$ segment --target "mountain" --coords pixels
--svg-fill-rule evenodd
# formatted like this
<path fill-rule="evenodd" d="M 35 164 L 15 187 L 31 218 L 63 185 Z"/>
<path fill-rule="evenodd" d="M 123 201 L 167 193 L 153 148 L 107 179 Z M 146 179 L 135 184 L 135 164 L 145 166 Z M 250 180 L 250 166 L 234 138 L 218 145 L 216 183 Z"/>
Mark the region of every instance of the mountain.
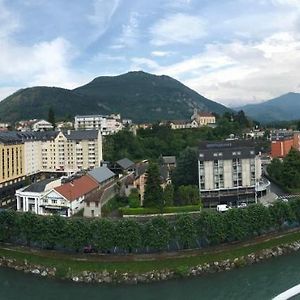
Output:
<path fill-rule="evenodd" d="M 300 93 L 288 93 L 281 96 L 261 103 L 255 104 L 251 104 L 238 108 L 238 110 L 243 110 L 247 116 L 251 117 L 251 118 L 263 123 L 294 120 L 300 119 Z"/>
<path fill-rule="evenodd" d="M 221 114 L 230 109 L 222 105 L 206 98 L 202 96 L 173 78 L 164 75 L 158 76 L 140 71 L 138 72 L 131 72 L 117 76 L 106 76 L 98 77 L 89 83 L 85 85 L 72 90 L 53 87 L 34 87 L 20 90 L 0 102 L 0 121 L 16 121 L 21 119 L 36 118 L 46 118 L 50 107 L 54 109 L 57 120 L 58 119 L 79 114 L 107 114 L 119 112 L 125 118 L 130 118 L 137 122 L 151 122 L 159 120 L 182 119 L 186 119 L 190 117 L 195 107 L 200 110 L 213 112 Z"/>

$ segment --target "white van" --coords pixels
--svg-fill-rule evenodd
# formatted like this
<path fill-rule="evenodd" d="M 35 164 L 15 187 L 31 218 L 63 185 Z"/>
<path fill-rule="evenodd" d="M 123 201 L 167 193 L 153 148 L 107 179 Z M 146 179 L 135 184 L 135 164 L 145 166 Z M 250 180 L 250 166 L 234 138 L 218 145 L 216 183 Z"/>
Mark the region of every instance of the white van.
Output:
<path fill-rule="evenodd" d="M 232 208 L 226 204 L 219 204 L 221 205 L 217 205 L 217 211 L 220 212 L 225 212 L 229 210 L 230 209 Z"/>

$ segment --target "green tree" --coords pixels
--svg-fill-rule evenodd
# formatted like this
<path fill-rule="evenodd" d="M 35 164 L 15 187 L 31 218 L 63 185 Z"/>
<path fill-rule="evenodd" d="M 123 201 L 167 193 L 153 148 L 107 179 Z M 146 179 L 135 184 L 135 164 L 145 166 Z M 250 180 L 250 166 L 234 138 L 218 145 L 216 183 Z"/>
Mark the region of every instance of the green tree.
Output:
<path fill-rule="evenodd" d="M 137 189 L 132 189 L 128 197 L 128 201 L 130 209 L 131 208 L 135 208 L 140 207 L 140 195 Z"/>
<path fill-rule="evenodd" d="M 44 217 L 40 219 L 40 223 L 39 224 L 41 227 L 40 232 L 41 230 L 41 241 L 44 247 L 49 249 L 53 249 L 56 246 L 60 246 L 64 244 L 65 235 L 66 229 L 66 219 L 58 215 L 54 215 L 52 216 Z"/>
<path fill-rule="evenodd" d="M 178 204 L 181 205 L 195 205 L 200 204 L 200 199 L 199 190 L 197 186 L 193 185 L 185 185 L 187 186 L 181 185 L 183 186 L 179 186 L 179 187 L 176 194 L 177 194 L 176 199 Z"/>
<path fill-rule="evenodd" d="M 197 236 L 197 231 L 194 220 L 193 219 L 190 215 L 182 215 L 177 218 L 177 219 L 175 223 L 175 233 L 177 237 L 178 242 L 181 244 L 182 248 L 190 248 L 194 246 L 196 242 Z"/>
<path fill-rule="evenodd" d="M 117 222 L 115 230 L 115 245 L 119 248 L 130 253 L 135 249 L 139 248 L 142 245 L 141 228 L 139 223 L 135 221 L 131 220 L 122 220 Z"/>
<path fill-rule="evenodd" d="M 144 225 L 143 232 L 143 245 L 148 249 L 159 250 L 163 250 L 167 248 L 169 244 L 170 240 L 170 228 L 169 223 L 166 218 L 160 217 L 155 217 L 150 220 Z"/>
<path fill-rule="evenodd" d="M 53 128 L 57 127 L 56 126 L 56 123 L 54 110 L 50 107 L 48 111 L 48 122 L 52 124 Z"/>
<path fill-rule="evenodd" d="M 161 182 L 160 177 L 158 166 L 157 164 L 151 163 L 148 168 L 147 175 L 147 179 L 145 188 L 144 199 L 144 207 L 154 207 L 158 208 L 162 210 L 163 208 L 163 191 L 160 185 Z"/>
<path fill-rule="evenodd" d="M 173 206 L 174 204 L 174 188 L 172 184 L 168 184 L 165 188 L 163 192 L 163 197 L 164 205 L 167 207 Z"/>
<path fill-rule="evenodd" d="M 86 246 L 91 244 L 91 235 L 92 233 L 90 229 L 90 222 L 84 219 L 79 218 L 75 218 L 67 221 L 65 233 L 65 241 L 64 239 L 65 246 L 76 251 L 77 252 L 82 249 Z"/>
<path fill-rule="evenodd" d="M 16 238 L 18 231 L 19 233 L 18 226 L 18 217 L 16 212 L 11 210 L 5 210 L 0 212 L 0 241 L 5 242 L 11 241 L 14 238 Z"/>
<path fill-rule="evenodd" d="M 197 185 L 198 183 L 198 158 L 197 151 L 193 149 L 189 148 L 187 148 L 187 149 L 180 153 L 180 155 L 177 160 L 177 166 L 172 176 L 172 180 L 175 186 L 186 185 Z"/>
<path fill-rule="evenodd" d="M 94 219 L 91 224 L 92 240 L 92 242 L 94 246 L 95 247 L 103 252 L 107 252 L 114 247 L 115 243 L 115 223 L 109 220 L 105 219 Z"/>

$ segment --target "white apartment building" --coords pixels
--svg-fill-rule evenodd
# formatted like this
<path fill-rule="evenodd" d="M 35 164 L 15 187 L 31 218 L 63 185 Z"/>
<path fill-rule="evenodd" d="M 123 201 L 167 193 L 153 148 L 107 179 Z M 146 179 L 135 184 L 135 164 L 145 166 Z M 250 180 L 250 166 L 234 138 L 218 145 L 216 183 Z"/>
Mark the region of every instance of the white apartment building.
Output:
<path fill-rule="evenodd" d="M 205 206 L 214 206 L 225 203 L 237 204 L 245 199 L 254 200 L 256 193 L 256 188 L 261 178 L 261 162 L 259 157 L 255 153 L 254 145 L 240 141 L 225 141 L 221 142 L 204 142 L 200 144 L 198 162 L 199 188 L 201 197 Z"/>
<path fill-rule="evenodd" d="M 45 120 L 39 120 L 35 122 L 32 125 L 32 130 L 35 131 L 42 131 L 53 130 L 53 127 L 51 123 Z"/>
<path fill-rule="evenodd" d="M 75 116 L 75 125 L 74 123 L 75 130 L 100 130 L 103 136 L 104 135 L 108 135 L 116 133 L 121 130 L 122 130 L 124 126 L 122 122 L 120 114 L 113 114 L 108 116 L 100 115 L 87 115 Z"/>
<path fill-rule="evenodd" d="M 76 131 L 58 132 L 54 139 L 47 140 L 42 142 L 42 147 L 41 151 L 42 155 L 42 171 L 62 171 L 72 173 L 79 170 L 88 169 L 100 166 L 102 159 L 102 136 L 99 130 L 88 130 L 86 131 L 82 130 L 80 131 Z"/>

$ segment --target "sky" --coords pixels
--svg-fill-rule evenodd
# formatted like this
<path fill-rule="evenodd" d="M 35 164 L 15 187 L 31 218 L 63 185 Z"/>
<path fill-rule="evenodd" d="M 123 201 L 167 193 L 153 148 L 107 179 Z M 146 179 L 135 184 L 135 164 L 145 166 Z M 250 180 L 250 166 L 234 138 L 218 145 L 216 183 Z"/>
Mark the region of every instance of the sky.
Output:
<path fill-rule="evenodd" d="M 290 92 L 300 92 L 300 0 L 61 0 L 0 0 L 0 100 L 21 88 L 40 85 L 74 88 L 90 81 L 96 77 L 104 75 L 116 75 L 136 70 L 141 70 L 159 75 L 163 74 L 171 76 L 208 98 L 229 106 L 238 106 L 248 103 L 256 103 Z"/>

